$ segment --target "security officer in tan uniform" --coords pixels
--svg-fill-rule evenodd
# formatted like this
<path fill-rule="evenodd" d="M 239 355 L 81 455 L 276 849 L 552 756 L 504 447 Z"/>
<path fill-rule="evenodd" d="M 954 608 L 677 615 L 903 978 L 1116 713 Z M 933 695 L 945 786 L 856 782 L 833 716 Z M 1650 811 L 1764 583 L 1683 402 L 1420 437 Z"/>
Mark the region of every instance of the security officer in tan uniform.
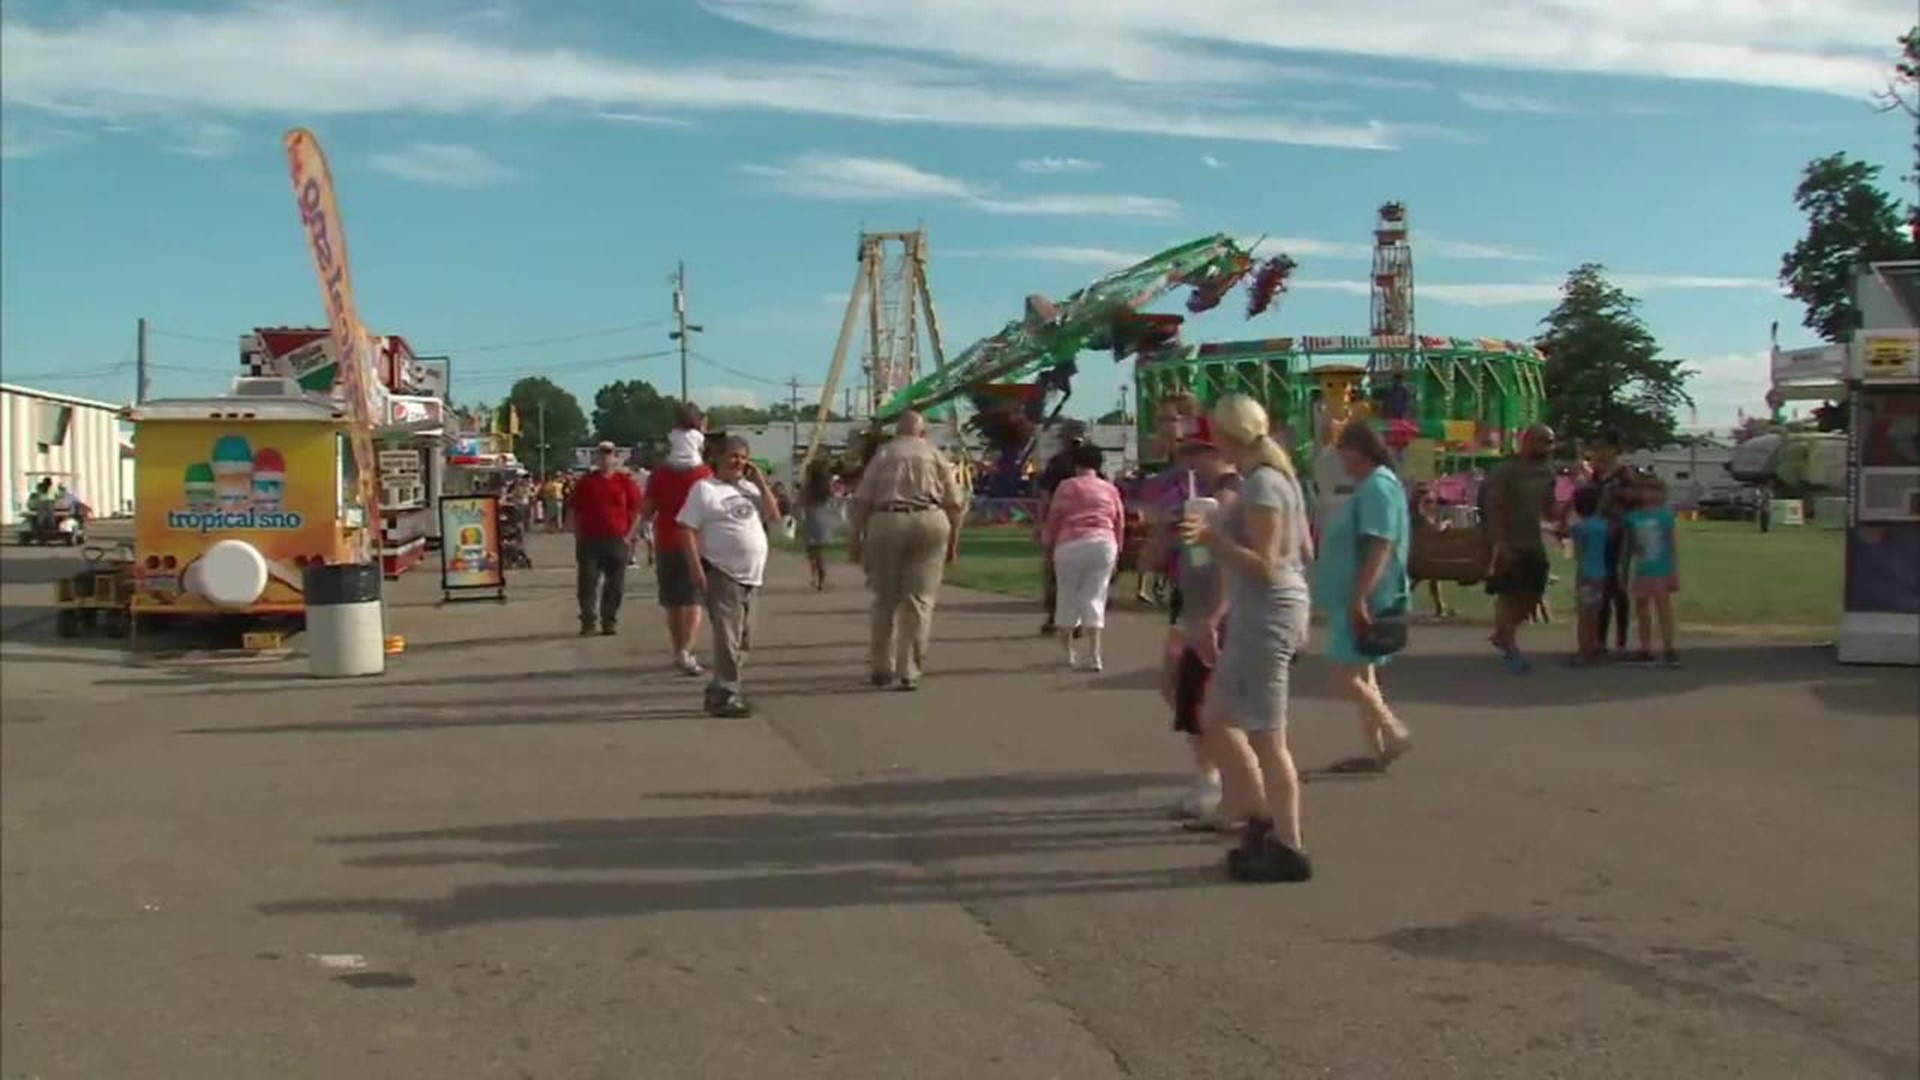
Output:
<path fill-rule="evenodd" d="M 874 686 L 916 690 L 930 642 L 933 610 L 946 565 L 955 559 L 966 503 L 950 463 L 929 439 L 925 417 L 909 411 L 898 419 L 895 437 L 882 446 L 865 468 L 849 512 L 851 555 L 863 565 L 872 597 L 870 669 Z"/>

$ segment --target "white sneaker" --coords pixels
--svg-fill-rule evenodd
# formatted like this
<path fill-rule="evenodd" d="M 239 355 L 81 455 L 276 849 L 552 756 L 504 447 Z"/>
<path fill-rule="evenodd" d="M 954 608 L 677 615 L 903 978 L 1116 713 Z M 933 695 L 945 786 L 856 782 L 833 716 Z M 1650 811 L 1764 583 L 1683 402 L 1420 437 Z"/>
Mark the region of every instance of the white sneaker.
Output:
<path fill-rule="evenodd" d="M 704 669 L 695 655 L 689 651 L 681 654 L 677 662 L 677 666 L 682 673 L 688 676 L 698 676 L 704 674 Z"/>
<path fill-rule="evenodd" d="M 1217 813 L 1222 796 L 1219 781 L 1214 777 L 1199 777 L 1172 809 L 1176 817 L 1191 820 L 1204 820 L 1212 817 Z"/>

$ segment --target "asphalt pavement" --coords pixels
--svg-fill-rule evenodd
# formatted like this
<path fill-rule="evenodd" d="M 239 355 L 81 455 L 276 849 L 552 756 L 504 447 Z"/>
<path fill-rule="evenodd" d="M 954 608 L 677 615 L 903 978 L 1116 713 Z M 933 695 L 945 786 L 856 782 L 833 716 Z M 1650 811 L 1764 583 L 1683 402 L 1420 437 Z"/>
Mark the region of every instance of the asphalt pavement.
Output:
<path fill-rule="evenodd" d="M 1305 792 L 1312 884 L 1244 887 L 1223 880 L 1220 843 L 1183 834 L 1165 819 L 1185 758 L 1154 690 L 1160 625 L 1144 615 L 1118 617 L 1102 675 L 1067 674 L 1028 603 L 948 589 L 929 676 L 918 695 L 875 692 L 863 681 L 865 599 L 850 567 L 816 595 L 796 560 L 776 558 L 748 675 L 758 717 L 716 721 L 699 713 L 700 682 L 672 673 L 643 571 L 616 637 L 576 638 L 567 539 L 539 536 L 507 603 L 438 607 L 429 570 L 389 591 L 389 626 L 409 643 L 381 678 L 317 682 L 300 664 L 217 664 L 159 655 L 132 664 L 115 642 L 55 640 L 45 620 L 8 620 L 0 658 L 0 1073 L 9 1078 L 946 1078 L 1893 1078 L 1920 1074 L 1920 744 L 1914 671 L 1841 668 L 1822 648 L 1688 641 L 1685 669 L 1502 672 L 1473 630 L 1424 626 L 1386 680 L 1418 743 L 1389 778 L 1315 779 Z M 1297 675 L 1293 730 L 1305 764 L 1324 764 L 1356 749 L 1358 727 L 1311 657 Z M 0 553 L 9 583 L 30 575 L 11 548 Z"/>

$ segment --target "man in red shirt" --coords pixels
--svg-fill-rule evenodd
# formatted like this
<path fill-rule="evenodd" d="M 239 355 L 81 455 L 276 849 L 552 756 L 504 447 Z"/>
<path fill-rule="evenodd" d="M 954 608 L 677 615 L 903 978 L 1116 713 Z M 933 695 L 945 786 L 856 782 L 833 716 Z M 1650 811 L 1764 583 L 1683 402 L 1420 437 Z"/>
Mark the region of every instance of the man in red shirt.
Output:
<path fill-rule="evenodd" d="M 620 469 L 613 443 L 604 441 L 597 446 L 597 470 L 581 478 L 573 489 L 570 509 L 576 540 L 577 588 L 581 636 L 592 634 L 597 624 L 600 634 L 614 635 L 622 599 L 632 535 L 640 517 L 644 493 L 634 477 Z"/>
<path fill-rule="evenodd" d="M 700 632 L 704 602 L 684 529 L 677 520 L 693 487 L 713 474 L 703 459 L 706 418 L 696 405 L 683 403 L 669 437 L 670 452 L 666 460 L 650 472 L 643 516 L 653 523 L 656 574 L 659 602 L 664 611 L 676 665 L 686 675 L 697 676 L 704 671 L 692 650 Z"/>

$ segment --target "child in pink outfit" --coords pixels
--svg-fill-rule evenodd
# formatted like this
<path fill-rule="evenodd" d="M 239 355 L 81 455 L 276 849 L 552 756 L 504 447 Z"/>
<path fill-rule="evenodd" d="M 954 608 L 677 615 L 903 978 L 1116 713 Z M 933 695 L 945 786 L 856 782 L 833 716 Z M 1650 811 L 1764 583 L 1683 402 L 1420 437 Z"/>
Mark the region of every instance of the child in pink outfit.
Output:
<path fill-rule="evenodd" d="M 1124 503 L 1117 487 L 1099 474 L 1102 452 L 1087 444 L 1073 451 L 1076 474 L 1055 488 L 1042 529 L 1042 543 L 1050 550 L 1058 584 L 1054 621 L 1065 645 L 1069 668 L 1080 669 L 1083 665 L 1076 651 L 1076 630 L 1083 630 L 1091 649 L 1084 668 L 1094 671 L 1102 670 L 1101 639 L 1109 587 L 1114 576 L 1125 528 Z"/>

